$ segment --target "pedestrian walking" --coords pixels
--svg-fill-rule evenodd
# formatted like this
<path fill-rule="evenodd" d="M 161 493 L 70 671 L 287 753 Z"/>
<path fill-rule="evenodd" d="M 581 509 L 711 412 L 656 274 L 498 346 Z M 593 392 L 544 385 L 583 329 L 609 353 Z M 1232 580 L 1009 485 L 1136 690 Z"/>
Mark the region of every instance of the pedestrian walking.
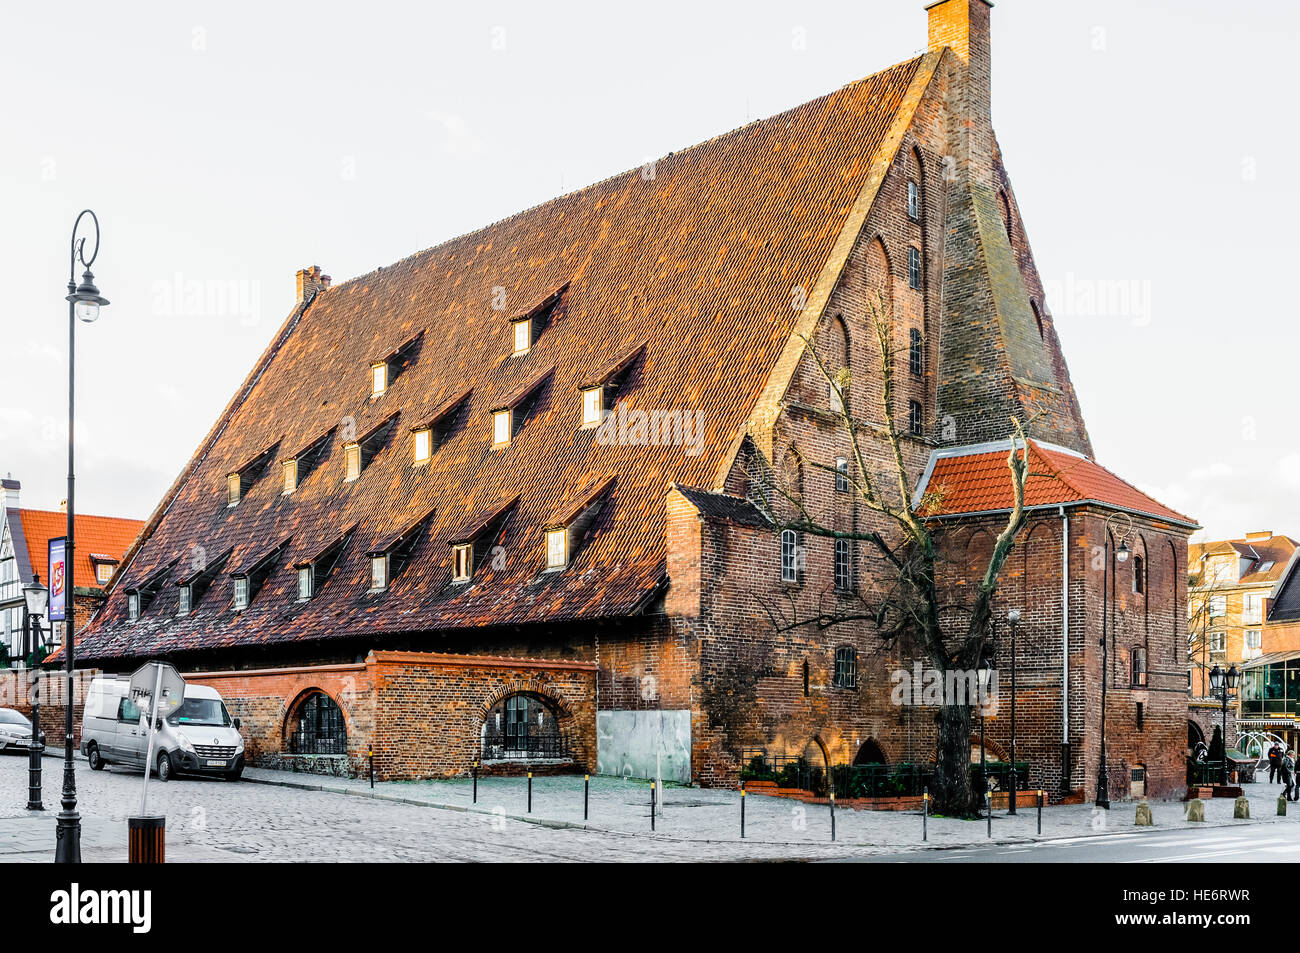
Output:
<path fill-rule="evenodd" d="M 1288 750 L 1283 757 L 1280 764 L 1281 779 L 1285 786 L 1283 796 L 1289 800 L 1297 800 L 1293 795 L 1298 785 L 1294 784 L 1294 771 L 1295 765 L 1292 751 Z"/>
<path fill-rule="evenodd" d="M 1269 763 L 1269 783 L 1276 783 L 1279 771 L 1282 752 L 1281 745 L 1276 742 L 1270 747 L 1267 755 Z"/>

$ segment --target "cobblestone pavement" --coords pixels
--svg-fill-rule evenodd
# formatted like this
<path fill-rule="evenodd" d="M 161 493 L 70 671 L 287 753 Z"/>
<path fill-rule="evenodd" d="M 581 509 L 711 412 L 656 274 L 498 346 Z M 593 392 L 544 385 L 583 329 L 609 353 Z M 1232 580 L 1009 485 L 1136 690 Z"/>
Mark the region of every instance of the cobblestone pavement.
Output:
<path fill-rule="evenodd" d="M 736 792 L 668 787 L 665 812 L 650 834 L 648 784 L 607 778 L 592 779 L 591 821 L 582 828 L 582 778 L 539 778 L 534 781 L 534 812 L 526 822 L 526 780 L 518 778 L 481 779 L 478 804 L 472 804 L 469 781 L 388 783 L 378 785 L 373 796 L 366 782 L 252 770 L 243 782 L 184 778 L 150 785 L 150 813 L 166 813 L 169 861 L 592 861 L 811 860 L 847 859 L 923 848 L 989 844 L 986 822 L 931 818 L 928 843 L 921 843 L 921 818 L 913 813 L 836 811 L 837 841 L 831 844 L 828 808 L 769 797 L 747 797 L 747 839 L 739 839 L 739 800 Z M 44 760 L 45 815 L 26 812 L 26 757 L 0 754 L 0 860 L 50 860 L 62 765 L 55 756 Z M 141 774 L 117 767 L 94 773 L 78 758 L 77 777 L 85 860 L 125 860 L 126 817 L 139 811 Z M 1044 812 L 1043 838 L 1081 837 L 1135 830 L 1132 803 L 1119 803 L 1102 819 L 1087 806 L 1050 808 Z M 1274 817 L 1276 792 L 1261 785 L 1252 805 L 1253 821 L 1233 821 L 1230 800 L 1207 803 L 1207 826 L 1300 823 L 1300 810 L 1287 819 Z M 1024 808 L 1016 819 L 999 813 L 993 821 L 994 844 L 1036 840 L 1037 812 Z M 1153 802 L 1157 830 L 1186 829 L 1181 803 Z"/>

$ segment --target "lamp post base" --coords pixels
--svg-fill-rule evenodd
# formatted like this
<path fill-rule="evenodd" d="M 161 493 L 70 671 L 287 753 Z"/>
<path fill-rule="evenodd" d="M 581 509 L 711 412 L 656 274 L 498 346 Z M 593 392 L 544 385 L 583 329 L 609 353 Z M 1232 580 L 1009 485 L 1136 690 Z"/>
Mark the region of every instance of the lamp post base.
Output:
<path fill-rule="evenodd" d="M 42 800 L 42 770 L 41 763 L 44 747 L 43 743 L 38 742 L 30 749 L 29 772 L 29 799 L 25 809 L 35 811 L 44 811 Z"/>
<path fill-rule="evenodd" d="M 78 864 L 82 863 L 80 847 L 81 835 L 80 815 L 75 812 L 61 812 L 57 817 L 55 863 Z"/>

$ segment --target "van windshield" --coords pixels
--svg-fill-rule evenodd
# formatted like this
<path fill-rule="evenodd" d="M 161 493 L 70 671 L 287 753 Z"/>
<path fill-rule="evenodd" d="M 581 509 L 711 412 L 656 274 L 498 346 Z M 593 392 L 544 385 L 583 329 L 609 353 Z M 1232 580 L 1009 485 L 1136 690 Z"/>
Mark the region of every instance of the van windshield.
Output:
<path fill-rule="evenodd" d="M 231 719 L 223 702 L 218 699 L 186 698 L 178 709 L 167 718 L 170 725 L 213 726 L 227 727 L 231 725 Z"/>

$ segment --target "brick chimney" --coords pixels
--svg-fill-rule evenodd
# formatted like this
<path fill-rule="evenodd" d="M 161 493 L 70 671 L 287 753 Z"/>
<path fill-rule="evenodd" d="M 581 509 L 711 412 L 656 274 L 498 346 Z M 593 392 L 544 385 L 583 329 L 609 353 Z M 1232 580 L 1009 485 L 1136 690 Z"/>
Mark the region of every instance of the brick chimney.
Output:
<path fill-rule="evenodd" d="M 318 292 L 329 288 L 331 283 L 330 276 L 322 274 L 320 266 L 313 265 L 305 269 L 299 270 L 296 275 L 297 302 L 300 304 L 310 299 Z"/>
<path fill-rule="evenodd" d="M 1274 534 L 1272 530 L 1263 530 L 1261 531 L 1254 531 L 1246 533 L 1246 540 L 1251 542 L 1267 540 L 1272 538 Z"/>
<path fill-rule="evenodd" d="M 20 508 L 19 500 L 21 485 L 19 481 L 14 479 L 10 473 L 7 477 L 0 481 L 0 487 L 2 487 L 4 492 L 4 509 L 9 510 L 16 510 Z"/>
<path fill-rule="evenodd" d="M 925 7 L 929 17 L 929 51 L 934 52 L 948 47 L 956 57 L 956 72 L 954 86 L 949 92 L 949 104 L 958 124 L 950 132 L 950 147 L 959 168 L 967 170 L 976 182 L 991 184 L 993 144 L 991 116 L 991 50 L 990 17 L 992 4 L 986 0 L 940 0 Z"/>

